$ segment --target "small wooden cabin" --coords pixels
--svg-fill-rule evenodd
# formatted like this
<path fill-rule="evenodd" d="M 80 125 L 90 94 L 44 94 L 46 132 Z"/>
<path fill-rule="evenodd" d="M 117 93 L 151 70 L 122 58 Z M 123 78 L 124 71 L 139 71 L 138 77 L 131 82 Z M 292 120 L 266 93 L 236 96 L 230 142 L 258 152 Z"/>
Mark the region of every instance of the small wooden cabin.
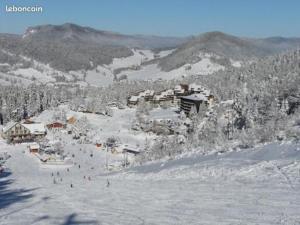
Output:
<path fill-rule="evenodd" d="M 30 153 L 38 153 L 40 149 L 40 146 L 36 143 L 34 144 L 29 145 L 29 149 Z"/>

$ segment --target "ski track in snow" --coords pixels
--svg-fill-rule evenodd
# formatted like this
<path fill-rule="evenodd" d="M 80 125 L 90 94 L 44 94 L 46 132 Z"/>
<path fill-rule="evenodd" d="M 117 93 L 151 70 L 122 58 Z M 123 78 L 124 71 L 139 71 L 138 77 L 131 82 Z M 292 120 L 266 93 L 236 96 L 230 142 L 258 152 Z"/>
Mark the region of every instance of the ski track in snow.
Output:
<path fill-rule="evenodd" d="M 246 150 L 218 155 L 204 156 L 196 155 L 162 163 L 160 162 L 128 169 L 122 172 L 112 173 L 107 173 L 104 169 L 105 158 L 103 152 L 93 150 L 94 158 L 89 156 L 91 149 L 87 146 L 70 146 L 67 150 L 75 153 L 74 162 L 78 163 L 71 167 L 68 172 L 66 168 L 42 168 L 36 157 L 26 152 L 26 145 L 9 146 L 0 140 L 0 152 L 5 151 L 9 152 L 12 156 L 5 164 L 12 174 L 0 178 L 0 225 L 53 224 L 103 224 L 107 225 L 126 224 L 152 224 L 176 224 L 180 225 L 191 224 L 254 224 L 284 224 L 295 225 L 300 224 L 300 157 L 299 144 L 289 144 L 283 145 L 273 144 L 252 150 Z M 9 192 L 14 192 L 20 190 L 19 194 L 6 195 Z M 86 175 L 91 177 L 91 182 L 82 177 Z M 53 184 L 53 177 L 57 178 L 57 184 Z M 111 186 L 106 187 L 108 178 Z M 27 199 L 20 197 L 30 195 Z M 4 184 L 10 179 L 11 183 Z M 74 187 L 70 187 L 71 182 Z"/>

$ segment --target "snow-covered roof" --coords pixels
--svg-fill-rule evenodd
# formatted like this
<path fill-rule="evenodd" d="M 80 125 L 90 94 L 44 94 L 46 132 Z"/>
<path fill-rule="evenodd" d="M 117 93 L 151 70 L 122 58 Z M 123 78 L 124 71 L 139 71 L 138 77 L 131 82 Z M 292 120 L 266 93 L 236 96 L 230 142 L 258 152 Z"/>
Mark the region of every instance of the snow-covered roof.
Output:
<path fill-rule="evenodd" d="M 144 93 L 146 96 L 153 95 L 154 95 L 154 90 L 146 90 Z"/>
<path fill-rule="evenodd" d="M 199 93 L 201 94 L 194 94 L 187 96 L 182 97 L 182 99 L 186 99 L 196 101 L 207 101 L 207 96 L 203 95 L 205 94 Z"/>
<path fill-rule="evenodd" d="M 203 92 L 204 95 L 208 97 L 210 94 L 210 90 L 204 89 Z"/>
<path fill-rule="evenodd" d="M 234 102 L 235 101 L 231 99 L 229 100 L 222 101 L 219 103 L 226 105 L 232 105 Z"/>
<path fill-rule="evenodd" d="M 184 91 L 184 87 L 183 89 L 181 85 L 176 85 L 174 89 L 174 92 L 179 93 L 184 93 L 185 89 Z"/>
<path fill-rule="evenodd" d="M 159 99 L 166 97 L 164 96 L 160 94 L 161 95 L 156 95 L 154 96 L 154 100 L 161 100 Z"/>
<path fill-rule="evenodd" d="M 123 152 L 127 152 L 136 154 L 139 153 L 140 153 L 140 149 L 136 148 L 136 147 L 125 144 L 124 144 L 120 146 Z"/>
<path fill-rule="evenodd" d="M 131 96 L 129 100 L 129 101 L 133 101 L 134 102 L 138 101 L 139 97 L 137 96 Z"/>
<path fill-rule="evenodd" d="M 44 124 L 40 123 L 35 123 L 31 124 L 22 124 L 22 126 L 23 126 L 29 130 L 31 134 L 44 134 L 46 131 Z"/>
<path fill-rule="evenodd" d="M 145 97 L 145 92 L 141 92 L 141 94 L 140 92 L 138 96 L 141 97 Z"/>
<path fill-rule="evenodd" d="M 33 143 L 29 145 L 29 148 L 32 149 L 39 149 L 40 148 L 39 144 L 35 143 Z"/>
<path fill-rule="evenodd" d="M 166 90 L 163 92 L 161 92 L 167 95 L 173 95 L 174 94 L 174 90 L 170 89 Z"/>
<path fill-rule="evenodd" d="M 9 124 L 8 122 L 4 128 L 3 126 L 3 132 L 5 133 L 6 132 L 17 124 L 16 122 L 9 122 Z"/>
<path fill-rule="evenodd" d="M 191 90 L 192 89 L 197 90 L 201 90 L 204 88 L 200 85 L 198 85 L 194 83 L 193 83 L 191 84 L 190 84 L 188 89 Z"/>

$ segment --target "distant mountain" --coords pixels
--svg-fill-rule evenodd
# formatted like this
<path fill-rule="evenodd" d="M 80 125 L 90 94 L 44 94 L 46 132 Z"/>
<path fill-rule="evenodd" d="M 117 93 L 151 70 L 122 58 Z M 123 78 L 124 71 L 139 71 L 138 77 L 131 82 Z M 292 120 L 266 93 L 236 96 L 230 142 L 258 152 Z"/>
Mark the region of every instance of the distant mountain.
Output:
<path fill-rule="evenodd" d="M 29 27 L 23 36 L 23 38 L 37 40 L 66 41 L 86 43 L 91 43 L 101 45 L 111 45 L 132 48 L 153 49 L 157 49 L 174 48 L 185 42 L 187 38 L 165 37 L 154 36 L 138 35 L 126 35 L 114 32 L 98 30 L 88 27 L 84 27 L 69 23 L 61 25 L 46 25 L 31 27 Z"/>
<path fill-rule="evenodd" d="M 100 31 L 87 27 L 83 27 L 73 24 L 68 23 L 61 25 L 46 25 L 33 27 L 29 27 L 23 36 L 0 34 L 0 46 L 2 50 L 0 54 L 5 55 L 2 59 L 7 56 L 10 62 L 15 60 L 11 59 L 12 55 L 22 55 L 49 65 L 54 68 L 62 71 L 79 70 L 86 70 L 94 68 L 97 65 L 109 64 L 115 58 L 127 57 L 133 55 L 131 48 L 154 49 L 163 49 L 176 48 L 186 40 L 185 38 L 159 37 L 154 36 L 130 35 L 126 35 L 105 31 Z"/>
<path fill-rule="evenodd" d="M 263 39 L 256 39 L 242 38 L 230 35 L 220 32 L 209 32 L 196 37 L 181 46 L 171 54 L 160 60 L 159 65 L 164 71 L 169 71 L 177 68 L 185 64 L 189 63 L 193 64 L 201 60 L 201 55 L 208 53 L 219 57 L 215 58 L 216 59 L 223 64 L 228 64 L 230 59 L 241 61 L 248 60 L 252 58 L 262 57 L 297 48 L 300 44 L 300 38 L 286 38 L 274 37 Z"/>
<path fill-rule="evenodd" d="M 89 27 L 83 27 L 75 24 L 67 23 L 62 25 L 45 25 L 29 27 L 23 35 L 0 34 L 0 64 L 16 65 L 26 67 L 30 67 L 30 61 L 37 61 L 56 69 L 64 72 L 82 70 L 84 71 L 96 68 L 99 65 L 107 65 L 112 63 L 114 58 L 123 58 L 135 55 L 133 49 L 142 49 L 157 52 L 168 49 L 177 49 L 172 54 L 162 57 L 155 58 L 151 61 L 142 63 L 157 63 L 159 67 L 164 71 L 170 71 L 176 69 L 185 65 L 198 63 L 204 57 L 208 57 L 212 62 L 225 67 L 232 64 L 232 60 L 237 61 L 242 61 L 265 56 L 295 48 L 300 46 L 300 38 L 290 38 L 274 37 L 263 39 L 253 39 L 237 37 L 220 32 L 209 32 L 198 36 L 182 38 L 138 35 L 126 35 L 114 32 L 97 30 Z"/>

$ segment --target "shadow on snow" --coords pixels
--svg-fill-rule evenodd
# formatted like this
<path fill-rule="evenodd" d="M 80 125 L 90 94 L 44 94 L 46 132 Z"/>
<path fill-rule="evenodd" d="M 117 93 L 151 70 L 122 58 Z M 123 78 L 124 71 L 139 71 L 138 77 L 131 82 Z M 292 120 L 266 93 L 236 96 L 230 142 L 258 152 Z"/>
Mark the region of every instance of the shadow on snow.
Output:
<path fill-rule="evenodd" d="M 74 213 L 70 215 L 65 219 L 65 220 L 62 225 L 99 225 L 99 223 L 95 220 L 78 220 L 76 219 L 77 215 L 78 214 Z"/>
<path fill-rule="evenodd" d="M 11 174 L 11 172 L 7 171 L 6 172 L 2 172 L 0 175 L 0 210 L 5 208 L 15 203 L 21 202 L 33 197 L 33 194 L 30 193 L 34 190 L 32 189 L 9 189 L 9 187 L 13 182 L 13 180 L 8 178 Z M 1 218 L 1 214 L 0 216 Z"/>

